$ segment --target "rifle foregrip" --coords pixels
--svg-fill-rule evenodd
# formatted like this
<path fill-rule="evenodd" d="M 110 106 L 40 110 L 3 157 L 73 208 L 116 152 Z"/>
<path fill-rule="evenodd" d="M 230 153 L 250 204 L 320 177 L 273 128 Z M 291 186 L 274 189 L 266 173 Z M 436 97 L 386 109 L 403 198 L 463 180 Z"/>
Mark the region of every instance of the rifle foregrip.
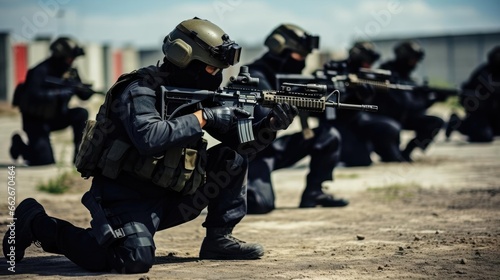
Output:
<path fill-rule="evenodd" d="M 318 112 L 322 112 L 326 109 L 325 99 L 323 98 L 319 99 L 315 98 L 310 98 L 297 96 L 279 95 L 275 95 L 269 94 L 264 96 L 264 101 L 263 106 L 270 107 L 277 103 L 281 103 L 285 102 L 291 105 L 295 106 L 300 110 L 304 110 Z"/>

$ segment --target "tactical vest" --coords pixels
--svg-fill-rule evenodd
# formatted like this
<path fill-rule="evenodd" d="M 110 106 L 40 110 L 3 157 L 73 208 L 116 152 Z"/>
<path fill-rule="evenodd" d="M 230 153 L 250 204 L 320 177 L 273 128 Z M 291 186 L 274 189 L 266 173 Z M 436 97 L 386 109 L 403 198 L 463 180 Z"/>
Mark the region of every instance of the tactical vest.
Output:
<path fill-rule="evenodd" d="M 158 186 L 172 190 L 186 195 L 193 194 L 205 181 L 205 171 L 207 160 L 207 142 L 203 137 L 195 144 L 190 146 L 169 148 L 163 155 L 155 157 L 141 155 L 128 139 L 108 139 L 111 133 L 116 127 L 110 118 L 109 112 L 113 96 L 121 93 L 132 81 L 137 79 L 141 75 L 136 71 L 121 76 L 107 93 L 104 102 L 101 106 L 95 120 L 88 120 L 83 135 L 75 163 L 77 169 L 83 178 L 88 178 L 99 174 L 115 180 L 121 172 L 126 172 L 140 179 L 149 181 Z"/>

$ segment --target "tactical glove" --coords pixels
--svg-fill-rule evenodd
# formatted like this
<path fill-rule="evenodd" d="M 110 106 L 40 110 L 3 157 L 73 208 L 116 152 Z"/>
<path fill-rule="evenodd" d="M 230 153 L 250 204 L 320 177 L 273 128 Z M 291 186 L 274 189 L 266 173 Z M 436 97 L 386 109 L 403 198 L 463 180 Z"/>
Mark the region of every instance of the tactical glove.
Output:
<path fill-rule="evenodd" d="M 277 103 L 272 109 L 267 116 L 268 126 L 271 130 L 276 131 L 288 128 L 288 127 L 292 122 L 299 112 L 296 106 L 291 106 L 285 102 L 283 103 Z"/>
<path fill-rule="evenodd" d="M 224 133 L 228 132 L 232 125 L 237 121 L 238 117 L 249 117 L 250 113 L 240 108 L 233 107 L 219 106 L 221 107 L 204 108 L 202 113 L 203 119 L 205 119 L 207 123 L 204 127 L 216 129 L 219 133 Z"/>

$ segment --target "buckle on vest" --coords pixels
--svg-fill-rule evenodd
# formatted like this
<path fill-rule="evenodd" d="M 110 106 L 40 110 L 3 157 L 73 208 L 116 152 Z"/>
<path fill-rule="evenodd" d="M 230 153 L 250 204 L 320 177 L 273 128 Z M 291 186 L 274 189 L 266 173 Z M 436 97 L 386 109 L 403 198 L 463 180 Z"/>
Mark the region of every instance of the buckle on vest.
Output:
<path fill-rule="evenodd" d="M 121 238 L 125 237 L 125 232 L 123 228 L 118 228 L 113 231 L 113 234 L 114 238 Z"/>

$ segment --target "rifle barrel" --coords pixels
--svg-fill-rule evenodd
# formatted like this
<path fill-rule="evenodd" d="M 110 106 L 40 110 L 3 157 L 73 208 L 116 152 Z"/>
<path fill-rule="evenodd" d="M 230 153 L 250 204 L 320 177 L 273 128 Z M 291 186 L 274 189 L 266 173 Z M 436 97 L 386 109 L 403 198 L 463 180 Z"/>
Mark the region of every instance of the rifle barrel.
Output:
<path fill-rule="evenodd" d="M 378 111 L 378 107 L 377 105 L 365 104 L 354 104 L 342 103 L 332 102 L 328 102 L 326 105 L 329 107 L 333 107 L 341 109 L 355 110 L 359 111 L 376 112 Z"/>

